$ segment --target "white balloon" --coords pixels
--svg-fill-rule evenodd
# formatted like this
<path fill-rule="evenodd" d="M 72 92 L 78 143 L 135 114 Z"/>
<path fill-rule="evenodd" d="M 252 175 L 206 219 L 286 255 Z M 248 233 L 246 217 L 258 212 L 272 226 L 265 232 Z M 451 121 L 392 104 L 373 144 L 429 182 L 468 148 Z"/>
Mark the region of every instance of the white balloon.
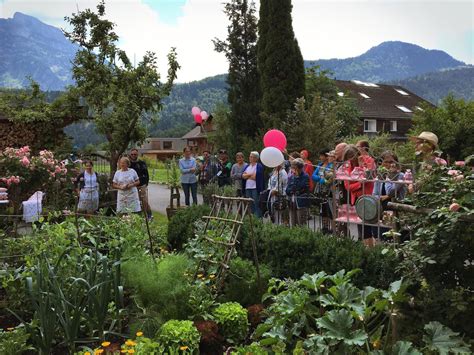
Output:
<path fill-rule="evenodd" d="M 206 120 L 209 116 L 209 114 L 205 111 L 201 111 L 201 113 L 200 113 L 203 120 Z"/>
<path fill-rule="evenodd" d="M 267 147 L 262 150 L 262 151 L 260 155 L 260 158 L 263 164 L 268 167 L 272 168 L 276 167 L 280 165 L 284 162 L 284 157 L 282 153 L 278 148 L 274 147 Z"/>

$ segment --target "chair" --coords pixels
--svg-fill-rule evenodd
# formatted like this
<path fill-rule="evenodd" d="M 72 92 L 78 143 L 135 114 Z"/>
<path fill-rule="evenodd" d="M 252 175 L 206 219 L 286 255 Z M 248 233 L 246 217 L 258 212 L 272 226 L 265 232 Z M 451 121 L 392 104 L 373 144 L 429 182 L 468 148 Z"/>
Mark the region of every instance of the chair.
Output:
<path fill-rule="evenodd" d="M 44 193 L 40 191 L 36 191 L 27 201 L 22 201 L 23 215 L 23 220 L 28 223 L 31 223 L 37 221 L 42 212 L 42 200 L 44 196 Z"/>

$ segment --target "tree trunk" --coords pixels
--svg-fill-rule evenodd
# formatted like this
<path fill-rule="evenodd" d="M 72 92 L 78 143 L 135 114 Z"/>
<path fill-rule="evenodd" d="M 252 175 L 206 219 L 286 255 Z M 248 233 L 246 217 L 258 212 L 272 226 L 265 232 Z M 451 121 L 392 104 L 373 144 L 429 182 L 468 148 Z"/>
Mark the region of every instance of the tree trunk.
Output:
<path fill-rule="evenodd" d="M 118 163 L 120 156 L 120 155 L 118 152 L 114 151 L 110 151 L 110 162 L 109 160 L 110 168 L 110 173 L 109 177 L 110 181 L 112 181 L 115 173 L 117 170 Z"/>

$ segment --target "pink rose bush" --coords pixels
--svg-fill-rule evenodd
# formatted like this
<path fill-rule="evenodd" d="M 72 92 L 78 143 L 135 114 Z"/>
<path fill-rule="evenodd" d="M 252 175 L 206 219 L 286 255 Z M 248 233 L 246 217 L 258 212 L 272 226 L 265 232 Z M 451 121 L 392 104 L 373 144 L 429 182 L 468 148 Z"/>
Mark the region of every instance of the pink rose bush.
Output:
<path fill-rule="evenodd" d="M 458 203 L 454 202 L 449 206 L 449 210 L 452 212 L 457 212 L 460 208 L 461 207 Z"/>
<path fill-rule="evenodd" d="M 15 196 L 17 196 L 17 203 L 28 198 L 33 193 L 38 190 L 47 191 L 51 186 L 56 185 L 55 189 L 58 190 L 57 186 L 64 182 L 68 172 L 67 167 L 55 158 L 53 152 L 46 150 L 42 150 L 35 156 L 27 145 L 20 148 L 7 147 L 2 151 L 0 151 L 0 187 L 6 187 L 13 191 L 16 191 Z"/>

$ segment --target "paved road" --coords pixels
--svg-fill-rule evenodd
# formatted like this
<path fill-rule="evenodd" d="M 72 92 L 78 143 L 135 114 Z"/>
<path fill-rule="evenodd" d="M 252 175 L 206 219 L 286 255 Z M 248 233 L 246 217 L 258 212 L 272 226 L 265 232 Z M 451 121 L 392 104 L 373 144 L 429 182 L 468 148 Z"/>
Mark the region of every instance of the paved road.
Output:
<path fill-rule="evenodd" d="M 149 198 L 149 202 L 152 210 L 153 211 L 159 212 L 166 215 L 166 207 L 169 205 L 170 193 L 168 186 L 161 184 L 150 184 L 148 187 Z M 181 205 L 184 205 L 184 192 L 180 188 L 181 200 L 180 198 Z M 198 203 L 202 205 L 202 198 L 201 194 L 198 194 Z M 192 196 L 191 201 L 192 203 Z"/>

